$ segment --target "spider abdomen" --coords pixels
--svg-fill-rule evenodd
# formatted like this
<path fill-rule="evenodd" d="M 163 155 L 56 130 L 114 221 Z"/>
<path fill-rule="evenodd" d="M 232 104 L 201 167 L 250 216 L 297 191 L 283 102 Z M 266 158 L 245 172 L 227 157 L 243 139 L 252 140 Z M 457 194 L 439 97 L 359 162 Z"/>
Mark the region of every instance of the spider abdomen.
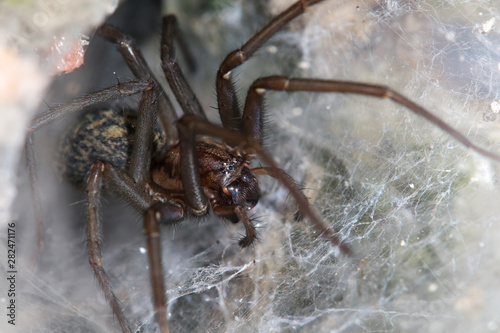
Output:
<path fill-rule="evenodd" d="M 200 166 L 200 174 L 202 181 L 204 187 L 216 189 L 224 185 L 225 181 L 245 163 L 244 158 L 237 153 L 233 152 L 231 148 L 225 145 L 206 138 L 200 138 L 197 142 L 197 147 L 198 159 Z M 183 190 L 182 184 L 180 180 L 181 167 L 180 162 L 180 151 L 179 146 L 176 146 L 159 158 L 153 160 L 152 169 L 152 179 L 159 185 L 168 190 Z"/>
<path fill-rule="evenodd" d="M 134 140 L 137 118 L 136 112 L 129 110 L 124 110 L 101 109 L 86 112 L 66 133 L 59 148 L 59 160 L 62 165 L 62 175 L 69 182 L 80 187 L 86 179 L 87 175 L 94 161 L 100 160 L 109 162 L 119 169 L 124 169 L 129 162 Z M 156 151 L 157 147 L 161 147 L 165 139 L 163 134 L 159 128 L 155 131 L 155 141 L 153 149 Z"/>

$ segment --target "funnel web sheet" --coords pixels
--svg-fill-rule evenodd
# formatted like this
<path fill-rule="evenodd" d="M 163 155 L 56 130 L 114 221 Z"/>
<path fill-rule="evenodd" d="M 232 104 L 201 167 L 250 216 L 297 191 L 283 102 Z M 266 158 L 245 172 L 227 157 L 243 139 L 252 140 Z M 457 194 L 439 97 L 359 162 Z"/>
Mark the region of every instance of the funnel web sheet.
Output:
<path fill-rule="evenodd" d="M 236 243 L 244 229 L 239 225 L 226 225 L 216 218 L 184 222 L 181 227 L 164 231 L 163 252 L 169 303 L 169 319 L 172 332 L 497 332 L 500 328 L 500 290 L 498 286 L 500 230 L 497 177 L 499 165 L 468 150 L 433 125 L 389 101 L 353 95 L 269 92 L 266 148 L 303 189 L 324 221 L 353 249 L 353 257 L 343 256 L 303 220 L 296 221 L 296 204 L 276 181 L 260 177 L 264 196 L 252 213 L 260 238 L 253 248 L 241 250 Z M 243 95 L 253 80 L 266 74 L 359 81 L 387 85 L 427 108 L 483 147 L 499 153 L 499 120 L 495 119 L 500 107 L 500 16 L 496 1 L 416 1 L 376 0 L 344 1 L 328 0 L 316 6 L 265 45 L 256 56 L 235 73 Z M 44 317 L 44 332 L 59 332 L 82 327 L 90 331 L 110 332 L 116 329 L 111 313 L 94 282 L 78 232 L 69 230 L 64 238 L 53 227 L 61 220 L 82 218 L 85 204 L 78 202 L 49 220 L 52 240 L 58 240 L 57 247 L 48 246 L 44 269 L 28 277 L 19 297 L 27 313 L 36 318 Z M 115 224 L 104 228 L 104 263 L 129 318 L 146 332 L 154 329 L 147 262 L 139 216 L 130 218 L 130 210 L 111 199 L 105 199 L 103 220 Z M 213 76 L 222 56 L 239 45 L 291 1 L 238 2 L 230 3 L 216 1 L 202 15 L 181 12 L 178 19 L 200 36 L 201 44 L 215 61 L 201 70 L 211 74 L 197 74 L 194 85 L 208 107 L 216 105 L 213 95 Z M 31 327 L 33 320 L 20 317 L 22 327 Z M 208 116 L 216 120 L 216 112 L 211 109 Z M 219 40 L 221 34 L 228 34 L 226 41 Z M 183 11 L 182 4 L 171 5 Z"/>

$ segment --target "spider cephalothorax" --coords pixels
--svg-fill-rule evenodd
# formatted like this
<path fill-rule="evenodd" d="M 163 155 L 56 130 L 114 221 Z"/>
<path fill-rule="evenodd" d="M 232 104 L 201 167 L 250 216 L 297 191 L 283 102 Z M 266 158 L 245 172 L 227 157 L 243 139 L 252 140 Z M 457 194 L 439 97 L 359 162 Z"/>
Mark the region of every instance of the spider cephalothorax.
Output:
<path fill-rule="evenodd" d="M 248 164 L 249 160 L 241 154 L 241 150 L 232 148 L 228 145 L 205 138 L 200 138 L 197 142 L 197 154 L 199 163 L 201 180 L 203 185 L 205 195 L 216 213 L 234 222 L 239 220 L 235 214 L 230 214 L 217 210 L 221 207 L 241 206 L 248 210 L 252 209 L 257 203 L 260 197 L 260 188 L 256 177 L 252 172 Z M 166 189 L 171 189 L 179 194 L 175 196 L 179 198 L 183 196 L 183 186 L 180 180 L 181 171 L 180 158 L 180 149 L 177 145 L 160 159 L 153 162 L 152 177 L 155 183 Z"/>

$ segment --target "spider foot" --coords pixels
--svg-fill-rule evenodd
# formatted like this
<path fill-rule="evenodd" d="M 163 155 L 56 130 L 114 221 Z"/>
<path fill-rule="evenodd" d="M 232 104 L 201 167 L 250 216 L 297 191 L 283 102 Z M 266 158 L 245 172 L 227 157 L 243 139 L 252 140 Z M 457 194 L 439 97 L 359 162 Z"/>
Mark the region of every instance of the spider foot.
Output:
<path fill-rule="evenodd" d="M 238 241 L 239 246 L 243 248 L 249 247 L 249 246 L 253 244 L 253 242 L 258 238 L 254 235 L 250 237 L 248 235 L 246 236 L 245 236 Z"/>

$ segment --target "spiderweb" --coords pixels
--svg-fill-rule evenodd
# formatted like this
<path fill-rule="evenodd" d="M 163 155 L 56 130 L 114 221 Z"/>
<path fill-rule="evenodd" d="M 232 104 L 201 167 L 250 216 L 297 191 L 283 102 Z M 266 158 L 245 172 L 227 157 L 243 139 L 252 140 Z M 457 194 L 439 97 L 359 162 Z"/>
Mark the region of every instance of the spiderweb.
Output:
<path fill-rule="evenodd" d="M 355 253 L 352 257 L 341 255 L 306 222 L 295 218 L 296 205 L 285 190 L 273 180 L 261 178 L 263 197 L 252 213 L 261 238 L 251 249 L 239 250 L 236 241 L 243 230 L 239 225 L 226 225 L 215 218 L 187 222 L 174 230 L 164 231 L 163 247 L 169 303 L 168 307 L 171 329 L 175 332 L 494 332 L 500 330 L 498 275 L 499 213 L 497 179 L 498 164 L 469 151 L 431 124 L 389 101 L 337 94 L 268 93 L 268 147 L 282 167 L 302 186 L 315 208 Z M 495 119 L 499 104 L 500 20 L 494 1 L 329 1 L 312 7 L 309 13 L 267 44 L 237 75 L 243 93 L 255 77 L 272 74 L 352 80 L 389 85 L 444 119 L 481 146 L 498 152 L 498 123 Z M 70 229 L 63 238 L 51 228 L 55 252 L 69 247 L 68 253 L 43 259 L 48 268 L 43 275 L 30 277 L 23 298 L 32 315 L 45 318 L 45 331 L 115 331 L 110 312 L 91 276 L 80 234 Z M 103 207 L 118 205 L 118 209 L 107 208 L 103 221 L 114 221 L 104 229 L 105 244 L 104 261 L 114 287 L 131 321 L 147 332 L 155 330 L 140 218 L 108 198 Z M 269 18 L 256 15 L 260 4 L 213 2 L 211 9 L 196 17 L 180 13 L 180 19 L 190 20 L 194 33 L 203 34 L 201 43 L 213 45 L 220 33 L 229 35 L 214 58 L 219 57 L 239 44 Z M 211 90 L 213 77 L 199 74 L 195 89 L 205 86 L 206 105 L 215 105 Z M 71 210 L 52 220 L 78 219 L 83 216 L 84 204 L 79 202 Z M 271 1 L 269 12 L 276 13 L 291 1 Z M 214 74 L 219 58 L 206 70 Z"/>

